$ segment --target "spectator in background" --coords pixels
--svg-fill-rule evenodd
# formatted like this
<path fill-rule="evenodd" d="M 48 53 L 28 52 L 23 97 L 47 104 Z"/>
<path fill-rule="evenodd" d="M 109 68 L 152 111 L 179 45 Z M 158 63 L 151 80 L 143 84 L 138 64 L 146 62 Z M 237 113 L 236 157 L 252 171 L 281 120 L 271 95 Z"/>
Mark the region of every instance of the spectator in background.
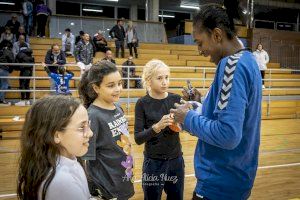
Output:
<path fill-rule="evenodd" d="M 262 88 L 265 88 L 264 84 L 265 72 L 266 68 L 267 70 L 267 65 L 266 65 L 269 61 L 269 56 L 267 52 L 263 49 L 263 46 L 260 42 L 257 46 L 256 52 L 255 50 L 253 53 L 253 54 L 256 60 L 259 67 L 260 73 L 261 71 L 262 83 Z"/>
<path fill-rule="evenodd" d="M 85 70 L 89 70 L 92 65 L 93 61 L 94 48 L 93 47 L 92 43 L 90 42 L 90 38 L 89 34 L 85 33 L 82 40 L 78 42 L 77 46 L 76 44 L 75 57 L 78 66 L 81 70 L 81 75 L 83 74 Z"/>
<path fill-rule="evenodd" d="M 34 59 L 32 55 L 32 50 L 25 44 L 27 43 L 22 43 L 24 44 L 21 44 L 19 53 L 17 54 L 15 62 L 18 63 L 34 63 Z M 21 106 L 30 105 L 30 92 L 21 92 L 21 101 L 15 104 L 17 106 Z M 24 76 L 32 76 L 32 72 L 33 66 L 19 66 L 20 73 L 20 77 L 21 77 Z M 30 88 L 30 79 L 22 79 L 20 78 L 19 81 L 19 88 L 22 90 L 29 90 Z"/>
<path fill-rule="evenodd" d="M 129 49 L 131 57 L 132 55 L 133 57 L 132 48 L 134 49 L 135 57 L 138 58 L 137 48 L 138 46 L 138 39 L 136 30 L 132 23 L 132 21 L 128 21 L 128 26 L 126 30 L 126 37 L 127 45 Z"/>
<path fill-rule="evenodd" d="M 107 42 L 104 36 L 103 37 L 103 33 L 100 29 L 98 32 L 98 33 L 95 34 L 93 38 L 93 41 L 95 45 L 97 53 L 99 51 L 100 51 L 105 53 L 109 48 L 107 46 Z"/>
<path fill-rule="evenodd" d="M 128 78 L 139 78 L 139 80 L 134 80 L 135 84 L 135 88 L 142 88 L 141 80 L 140 79 L 141 77 L 136 75 L 135 72 L 135 66 L 136 66 L 134 62 L 133 61 L 133 57 L 131 56 L 129 56 L 127 60 L 123 64 L 123 66 L 132 66 L 134 67 L 129 67 L 129 70 L 128 67 L 123 67 L 122 70 L 122 77 L 126 79 L 128 79 L 124 81 L 124 88 L 130 87 L 130 82 Z M 129 75 L 128 73 L 129 71 Z"/>
<path fill-rule="evenodd" d="M 37 6 L 36 8 L 37 24 L 38 25 L 37 30 L 37 37 L 45 37 L 45 29 L 48 17 L 49 16 L 51 15 L 51 10 L 45 5 L 43 1 L 40 1 Z"/>
<path fill-rule="evenodd" d="M 58 69 L 58 73 L 54 73 L 49 70 L 48 67 L 45 66 L 44 68 L 47 73 L 55 83 L 56 96 L 57 95 L 72 95 L 70 90 L 69 89 L 69 82 L 72 78 L 74 75 L 74 73 L 68 70 L 66 70 L 64 66 L 59 66 Z"/>
<path fill-rule="evenodd" d="M 70 29 L 68 27 L 66 30 L 65 28 L 65 33 L 62 37 L 62 51 L 64 51 L 67 56 L 73 56 L 74 54 L 75 38 L 73 34 L 72 34 Z"/>
<path fill-rule="evenodd" d="M 13 53 L 15 58 L 19 52 L 20 52 L 21 48 L 30 48 L 29 42 L 28 44 L 25 40 L 25 39 L 24 35 L 20 35 L 18 41 L 13 44 Z"/>
<path fill-rule="evenodd" d="M 79 35 L 77 37 L 76 35 L 75 41 L 75 45 L 77 45 L 79 41 L 81 41 L 82 40 L 85 33 L 83 32 L 85 31 L 79 31 Z"/>
<path fill-rule="evenodd" d="M 61 48 L 57 45 L 59 44 L 53 44 L 51 47 L 50 51 L 49 49 L 48 51 L 45 58 L 45 63 L 43 63 L 43 66 L 46 66 L 47 63 L 49 71 L 53 73 L 57 73 L 58 67 L 59 65 L 63 65 L 66 64 L 66 58 L 64 52 L 59 49 Z M 55 82 L 53 79 L 50 79 L 50 90 L 55 90 L 56 83 Z M 53 92 L 50 93 L 53 94 Z"/>
<path fill-rule="evenodd" d="M 12 45 L 14 42 L 14 35 L 11 31 L 11 30 L 7 25 L 5 28 L 5 32 L 1 34 L 0 42 L 4 41 L 5 40 L 9 41 Z"/>
<path fill-rule="evenodd" d="M 18 31 L 15 35 L 14 40 L 15 42 L 18 41 L 20 35 L 23 35 L 25 38 L 25 42 L 28 43 L 29 43 L 29 37 L 27 33 L 26 34 L 24 26 L 20 26 Z"/>
<path fill-rule="evenodd" d="M 101 60 L 106 60 L 111 62 L 115 64 L 116 64 L 115 60 L 113 59 L 112 52 L 111 50 L 107 50 L 105 54 L 105 57 Z"/>
<path fill-rule="evenodd" d="M 14 57 L 11 48 L 12 48 L 11 43 L 6 40 L 5 40 L 0 43 L 0 63 L 13 63 L 14 61 Z M 10 74 L 13 70 L 13 67 L 11 66 L 4 65 L 0 65 L 0 76 L 4 76 L 5 77 L 9 76 L 9 72 Z M 1 78 L 0 81 L 0 90 L 7 90 L 9 85 L 8 83 L 8 79 L 4 78 Z M 8 106 L 11 104 L 7 102 L 5 100 L 5 92 L 0 92 L 0 106 Z"/>
<path fill-rule="evenodd" d="M 33 4 L 28 0 L 24 0 L 24 2 L 22 4 L 23 20 L 24 25 L 26 33 L 30 36 L 31 36 L 31 34 L 33 26 Z"/>
<path fill-rule="evenodd" d="M 117 20 L 117 25 L 116 25 L 110 30 L 109 34 L 111 37 L 111 38 L 115 40 L 116 52 L 116 58 L 120 57 L 119 56 L 119 50 L 121 47 L 121 55 L 123 59 L 124 57 L 124 49 L 125 31 L 123 25 L 123 21 L 121 20 Z"/>
<path fill-rule="evenodd" d="M 19 28 L 20 24 L 20 23 L 17 19 L 17 15 L 15 14 L 13 14 L 11 20 L 8 20 L 5 26 L 10 28 L 11 32 L 14 34 L 16 34 Z"/>

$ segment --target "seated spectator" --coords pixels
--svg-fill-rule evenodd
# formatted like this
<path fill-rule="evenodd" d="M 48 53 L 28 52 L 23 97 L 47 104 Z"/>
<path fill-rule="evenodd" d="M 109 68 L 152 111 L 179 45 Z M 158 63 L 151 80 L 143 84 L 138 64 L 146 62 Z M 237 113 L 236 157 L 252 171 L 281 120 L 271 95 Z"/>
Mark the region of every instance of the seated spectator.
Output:
<path fill-rule="evenodd" d="M 14 56 L 12 52 L 12 48 L 11 43 L 6 40 L 5 40 L 0 43 L 0 76 L 8 77 L 11 72 L 13 71 L 13 66 L 1 65 L 1 63 L 13 63 L 14 61 Z M 7 90 L 9 85 L 8 83 L 8 79 L 4 78 L 0 78 L 0 90 Z M 0 106 L 8 106 L 11 104 L 7 102 L 5 100 L 5 92 L 0 92 Z"/>
<path fill-rule="evenodd" d="M 76 46 L 78 42 L 82 40 L 85 33 L 83 32 L 85 31 L 79 31 L 79 35 L 77 36 L 76 36 L 75 40 L 75 44 Z"/>
<path fill-rule="evenodd" d="M 14 34 L 16 34 L 17 33 L 20 26 L 20 23 L 17 18 L 18 18 L 16 14 L 13 14 L 11 20 L 8 20 L 5 26 L 10 28 L 11 32 Z"/>
<path fill-rule="evenodd" d="M 12 33 L 10 28 L 9 27 L 5 27 L 5 32 L 1 34 L 0 42 L 1 42 L 5 40 L 9 41 L 12 45 L 14 42 L 14 34 Z"/>
<path fill-rule="evenodd" d="M 81 75 L 85 72 L 83 71 L 89 70 L 92 65 L 93 61 L 94 49 L 92 43 L 90 42 L 90 38 L 89 34 L 85 33 L 82 40 L 78 42 L 77 46 L 76 44 L 75 57 L 78 66 L 81 70 Z"/>
<path fill-rule="evenodd" d="M 63 65 L 66 64 L 66 58 L 64 52 L 59 49 L 61 48 L 57 45 L 59 44 L 53 44 L 51 47 L 50 51 L 49 49 L 48 51 L 45 58 L 45 63 L 42 64 L 47 64 L 48 66 L 49 71 L 53 73 L 57 73 L 58 67 L 59 65 Z M 55 84 L 56 84 L 54 80 L 50 79 L 50 90 L 55 90 Z M 53 94 L 52 91 L 51 94 Z"/>
<path fill-rule="evenodd" d="M 75 47 L 78 43 L 78 42 L 83 40 L 85 32 L 84 34 L 84 31 L 80 31 L 79 34 L 80 35 L 75 38 Z M 93 57 L 95 57 L 96 51 L 96 47 L 91 37 L 89 37 L 89 42 L 92 44 L 93 48 Z"/>
<path fill-rule="evenodd" d="M 74 54 L 75 37 L 74 36 L 71 32 L 71 31 L 68 27 L 66 30 L 65 28 L 65 33 L 62 37 L 62 51 L 64 51 L 67 56 L 73 56 Z"/>
<path fill-rule="evenodd" d="M 140 79 L 141 77 L 136 75 L 135 72 L 135 65 L 133 61 L 133 57 L 131 56 L 129 56 L 127 62 L 126 60 L 123 64 L 123 66 L 134 66 L 132 67 L 123 67 L 122 70 L 122 77 L 126 79 L 128 79 L 124 81 L 124 88 L 127 88 L 130 82 L 128 78 L 139 78 L 138 80 L 134 80 L 135 84 L 135 88 L 142 88 L 141 80 Z M 129 71 L 129 75 L 128 73 Z"/>
<path fill-rule="evenodd" d="M 25 44 L 27 43 L 24 43 L 20 45 L 20 49 L 19 53 L 16 56 L 16 58 L 15 62 L 18 63 L 34 63 L 34 59 L 32 55 L 32 50 Z M 15 104 L 17 106 L 21 106 L 30 105 L 30 92 L 21 92 L 21 101 Z M 19 66 L 20 73 L 20 77 L 23 77 L 21 76 L 29 77 L 27 76 L 32 76 L 32 72 L 33 66 Z M 20 78 L 19 81 L 19 88 L 22 90 L 30 90 L 30 79 L 22 79 Z"/>
<path fill-rule="evenodd" d="M 15 58 L 19 52 L 21 47 L 24 48 L 24 47 L 29 48 L 30 48 L 29 42 L 28 44 L 27 42 L 26 44 L 24 35 L 20 35 L 18 39 L 18 41 L 13 44 L 13 53 Z"/>
<path fill-rule="evenodd" d="M 101 60 L 106 60 L 111 62 L 115 64 L 116 64 L 115 60 L 113 58 L 111 50 L 107 50 L 105 54 L 105 57 Z"/>
<path fill-rule="evenodd" d="M 46 25 L 48 18 L 48 16 L 50 16 L 52 12 L 51 11 L 48 7 L 44 2 L 43 0 L 40 0 L 36 8 L 37 24 L 37 37 L 45 37 L 45 31 Z"/>
<path fill-rule="evenodd" d="M 66 70 L 64 66 L 59 66 L 58 69 L 58 73 L 53 73 L 45 66 L 44 68 L 47 73 L 52 79 L 55 83 L 56 96 L 57 95 L 72 95 L 69 89 L 69 84 L 70 78 L 71 80 L 74 75 L 74 73 L 68 70 Z"/>
<path fill-rule="evenodd" d="M 18 41 L 20 35 L 23 35 L 25 38 L 25 42 L 28 43 L 29 43 L 29 37 L 27 33 L 26 34 L 24 26 L 20 26 L 17 33 L 15 34 L 14 41 Z"/>
<path fill-rule="evenodd" d="M 103 32 L 99 30 L 97 34 L 94 35 L 93 40 L 93 41 L 95 45 L 97 53 L 99 51 L 100 51 L 105 53 L 107 50 L 111 50 L 107 47 L 107 42 L 104 36 L 103 37 Z"/>

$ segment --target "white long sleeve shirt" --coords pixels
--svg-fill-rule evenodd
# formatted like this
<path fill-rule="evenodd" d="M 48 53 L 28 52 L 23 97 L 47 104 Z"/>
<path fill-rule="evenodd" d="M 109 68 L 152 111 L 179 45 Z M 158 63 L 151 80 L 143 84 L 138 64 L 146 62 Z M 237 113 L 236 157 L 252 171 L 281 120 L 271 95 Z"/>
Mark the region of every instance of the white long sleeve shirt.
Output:
<path fill-rule="evenodd" d="M 66 34 L 65 33 L 62 37 L 62 51 L 65 51 L 67 42 L 68 40 L 70 43 L 70 47 L 71 45 L 70 50 L 72 54 L 74 54 L 75 38 L 75 37 L 71 32 L 69 37 L 68 38 Z"/>
<path fill-rule="evenodd" d="M 264 50 L 262 48 L 261 52 L 260 50 L 255 50 L 257 51 L 253 52 L 253 54 L 256 60 L 260 70 L 266 70 L 267 68 L 266 64 L 269 62 L 269 57 L 268 53 Z"/>
<path fill-rule="evenodd" d="M 76 159 L 72 160 L 66 157 L 60 156 L 57 164 L 56 173 L 47 190 L 46 195 L 46 200 L 86 200 L 90 199 L 90 194 L 89 190 L 86 176 L 82 167 Z M 42 191 L 45 180 L 41 185 L 39 192 L 39 200 L 42 199 Z"/>

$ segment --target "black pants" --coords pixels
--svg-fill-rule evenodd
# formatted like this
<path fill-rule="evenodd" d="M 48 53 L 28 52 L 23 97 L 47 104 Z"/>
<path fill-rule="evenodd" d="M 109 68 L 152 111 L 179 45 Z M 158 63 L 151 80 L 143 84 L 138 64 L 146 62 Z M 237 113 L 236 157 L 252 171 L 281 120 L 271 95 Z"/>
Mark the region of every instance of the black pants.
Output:
<path fill-rule="evenodd" d="M 167 195 L 167 200 L 183 200 L 184 182 L 184 161 L 182 156 L 171 160 L 158 160 L 149 158 L 145 158 L 143 164 L 142 186 L 144 193 L 144 200 L 161 200 L 162 191 L 164 190 Z"/>
<path fill-rule="evenodd" d="M 128 49 L 129 47 L 130 55 L 133 56 L 132 49 L 133 48 L 134 49 L 135 57 L 137 58 L 138 57 L 136 43 L 127 43 Z"/>
<path fill-rule="evenodd" d="M 195 192 L 193 194 L 192 200 L 209 200 L 209 199 L 205 197 L 201 197 L 197 196 Z"/>
<path fill-rule="evenodd" d="M 265 71 L 263 70 L 259 71 L 261 72 L 261 76 L 263 80 L 265 78 Z M 264 85 L 264 82 L 266 81 L 262 80 L 262 84 Z"/>
<path fill-rule="evenodd" d="M 37 35 L 42 37 L 45 36 L 45 29 L 47 21 L 48 16 L 46 15 L 41 14 L 37 16 L 37 25 L 38 23 L 37 31 Z"/>
<path fill-rule="evenodd" d="M 19 85 L 20 89 L 27 90 L 31 89 L 30 88 L 30 79 L 19 79 Z M 21 69 L 20 72 L 20 76 L 32 76 L 32 69 Z M 21 100 L 29 100 L 30 98 L 30 92 L 21 92 Z"/>
<path fill-rule="evenodd" d="M 121 47 L 121 55 L 123 59 L 125 57 L 124 50 L 124 41 L 117 40 L 115 41 L 116 51 L 116 58 L 120 57 L 119 56 L 119 50 Z"/>

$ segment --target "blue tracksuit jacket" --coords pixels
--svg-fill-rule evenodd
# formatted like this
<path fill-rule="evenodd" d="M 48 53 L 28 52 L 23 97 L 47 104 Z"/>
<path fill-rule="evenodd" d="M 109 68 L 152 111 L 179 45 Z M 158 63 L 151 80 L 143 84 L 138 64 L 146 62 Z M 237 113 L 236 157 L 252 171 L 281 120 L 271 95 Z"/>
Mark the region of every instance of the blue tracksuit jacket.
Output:
<path fill-rule="evenodd" d="M 194 111 L 189 111 L 184 121 L 183 128 L 198 138 L 194 159 L 194 164 L 197 181 L 195 192 L 212 200 L 240 200 L 247 199 L 250 195 L 251 190 L 256 174 L 258 163 L 258 156 L 260 139 L 261 106 L 262 94 L 261 77 L 259 68 L 251 52 L 246 51 L 242 51 L 238 53 L 224 58 L 219 62 L 214 80 L 207 96 L 203 103 L 202 115 Z"/>

